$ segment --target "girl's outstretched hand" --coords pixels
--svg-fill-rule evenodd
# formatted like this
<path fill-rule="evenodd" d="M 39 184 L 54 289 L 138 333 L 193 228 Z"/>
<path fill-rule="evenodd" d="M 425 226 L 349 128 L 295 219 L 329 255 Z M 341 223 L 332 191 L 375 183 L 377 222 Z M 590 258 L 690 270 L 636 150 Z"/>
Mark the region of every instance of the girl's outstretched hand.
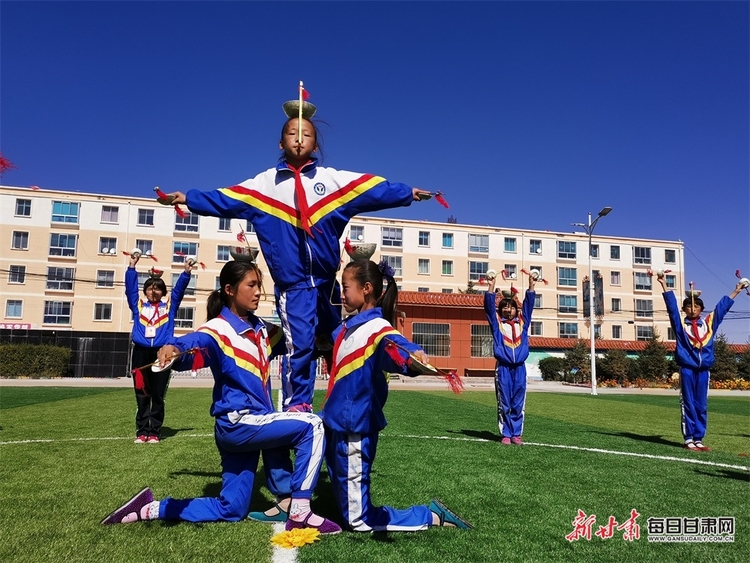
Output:
<path fill-rule="evenodd" d="M 417 188 L 413 188 L 412 191 L 414 201 L 420 201 L 432 198 L 432 194 L 430 191 L 424 190 Z"/>
<path fill-rule="evenodd" d="M 167 194 L 171 199 L 171 204 L 174 205 L 182 204 L 186 204 L 186 197 L 184 193 L 178 191 Z"/>
<path fill-rule="evenodd" d="M 157 353 L 157 358 L 159 362 L 159 366 L 162 367 L 166 365 L 170 361 L 174 358 L 174 356 L 180 353 L 179 349 L 174 346 L 170 345 L 164 345 Z"/>

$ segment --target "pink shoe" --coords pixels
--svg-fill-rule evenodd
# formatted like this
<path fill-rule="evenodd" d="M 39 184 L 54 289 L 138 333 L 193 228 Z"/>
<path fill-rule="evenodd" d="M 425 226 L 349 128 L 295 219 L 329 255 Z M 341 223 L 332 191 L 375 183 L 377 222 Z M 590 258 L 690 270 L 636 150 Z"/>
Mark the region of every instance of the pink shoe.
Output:
<path fill-rule="evenodd" d="M 515 445 L 523 445 L 523 440 L 522 442 L 521 436 L 513 436 L 515 437 L 511 438 L 511 443 Z"/>
<path fill-rule="evenodd" d="M 139 435 L 134 441 L 134 443 L 138 444 L 142 444 L 147 442 L 147 437 L 142 435 Z"/>
<path fill-rule="evenodd" d="M 503 437 L 501 441 L 501 444 L 506 445 L 510 445 L 511 443 L 511 439 L 508 437 Z"/>
<path fill-rule="evenodd" d="M 305 403 L 300 403 L 302 404 L 293 405 L 287 408 L 285 412 L 292 412 L 313 413 L 312 405 Z"/>
<path fill-rule="evenodd" d="M 340 526 L 329 520 L 324 518 L 322 524 L 315 526 L 307 522 L 313 514 L 312 510 L 305 519 L 304 521 L 300 522 L 295 521 L 290 518 L 286 521 L 285 530 L 288 531 L 295 529 L 309 528 L 313 528 L 318 530 L 320 534 L 336 534 L 342 531 Z"/>
<path fill-rule="evenodd" d="M 156 436 L 149 436 L 147 440 L 148 443 L 160 443 L 160 438 Z"/>
<path fill-rule="evenodd" d="M 102 520 L 99 524 L 108 525 L 123 523 L 123 519 L 133 512 L 138 519 L 132 521 L 143 521 L 140 513 L 142 508 L 146 505 L 154 501 L 154 498 L 151 489 L 147 487 L 143 489 L 122 506 L 111 513 Z"/>

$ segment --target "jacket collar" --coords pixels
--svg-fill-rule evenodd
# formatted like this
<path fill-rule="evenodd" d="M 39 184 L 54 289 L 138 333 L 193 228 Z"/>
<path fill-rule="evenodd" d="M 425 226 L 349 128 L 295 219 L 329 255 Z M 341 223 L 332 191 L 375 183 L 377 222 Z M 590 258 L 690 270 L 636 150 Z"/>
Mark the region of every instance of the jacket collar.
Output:
<path fill-rule="evenodd" d="M 317 167 L 318 163 L 318 159 L 314 157 L 311 157 L 310 161 L 302 167 L 301 172 L 306 172 L 313 169 Z M 276 171 L 283 171 L 292 172 L 288 166 L 286 159 L 280 160 L 276 167 Z"/>
<path fill-rule="evenodd" d="M 227 307 L 223 307 L 220 315 L 232 328 L 236 333 L 241 335 L 251 330 L 258 332 L 265 327 L 264 321 L 252 314 L 249 315 L 247 322 L 232 312 Z"/>
<path fill-rule="evenodd" d="M 348 318 L 344 323 L 346 327 L 350 329 L 365 323 L 373 319 L 383 317 L 382 309 L 379 306 L 359 313 Z"/>

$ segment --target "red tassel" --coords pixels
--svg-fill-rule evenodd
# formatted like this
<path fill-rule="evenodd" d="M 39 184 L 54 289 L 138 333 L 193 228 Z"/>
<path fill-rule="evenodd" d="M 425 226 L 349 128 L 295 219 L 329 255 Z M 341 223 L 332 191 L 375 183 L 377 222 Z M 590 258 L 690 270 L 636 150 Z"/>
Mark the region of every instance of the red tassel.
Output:
<path fill-rule="evenodd" d="M 503 269 L 502 271 L 501 269 L 501 274 L 504 281 L 508 281 L 507 280 L 509 276 L 507 270 Z"/>
<path fill-rule="evenodd" d="M 16 166 L 9 160 L 0 153 L 0 174 L 2 174 L 6 171 L 10 169 L 16 168 Z M 34 188 L 32 185 L 32 189 Z"/>
<path fill-rule="evenodd" d="M 347 253 L 351 255 L 351 254 L 354 250 L 354 248 L 351 244 L 350 240 L 347 237 L 344 242 L 344 246 Z"/>
<path fill-rule="evenodd" d="M 153 261 L 158 262 L 157 258 L 153 255 L 148 255 L 148 257 L 150 257 Z"/>
<path fill-rule="evenodd" d="M 464 385 L 462 377 L 458 375 L 457 371 L 452 371 L 447 374 L 444 378 L 448 383 L 453 393 L 459 394 L 465 390 Z"/>
<path fill-rule="evenodd" d="M 436 201 L 441 205 L 446 208 L 450 208 L 447 202 L 443 196 L 442 192 L 438 191 L 437 193 L 436 191 L 435 197 Z"/>
<path fill-rule="evenodd" d="M 135 383 L 134 385 L 136 390 L 142 391 L 148 397 L 148 393 L 146 392 L 144 376 L 140 369 L 137 368 L 132 371 L 134 378 Z"/>
<path fill-rule="evenodd" d="M 154 190 L 156 194 L 158 199 L 164 202 L 169 202 L 169 196 L 158 188 L 159 187 L 155 187 Z"/>
<path fill-rule="evenodd" d="M 243 231 L 239 233 L 238 232 L 237 239 L 240 242 L 245 242 L 246 240 L 244 231 Z"/>
<path fill-rule="evenodd" d="M 204 364 L 204 359 L 202 353 L 200 349 L 193 350 L 193 360 L 191 368 L 191 371 L 196 371 L 204 367 L 205 363 Z"/>
<path fill-rule="evenodd" d="M 174 208 L 177 215 L 182 218 L 187 218 L 187 214 L 177 205 L 175 205 Z"/>
<path fill-rule="evenodd" d="M 310 95 L 308 91 L 303 87 L 300 87 L 301 92 L 303 100 L 305 100 L 309 99 Z"/>
<path fill-rule="evenodd" d="M 202 270 L 206 270 L 206 266 L 205 263 L 201 262 L 199 262 L 199 264 Z"/>
<path fill-rule="evenodd" d="M 175 251 L 175 255 L 182 256 L 186 256 L 185 254 L 179 251 Z"/>
<path fill-rule="evenodd" d="M 740 279 L 741 279 L 741 272 L 738 268 L 735 273 L 735 276 Z"/>
<path fill-rule="evenodd" d="M 399 354 L 397 347 L 394 343 L 389 341 L 384 348 L 390 357 L 400 368 L 404 368 L 407 364 L 405 359 Z"/>
<path fill-rule="evenodd" d="M 41 189 L 37 186 L 31 185 L 33 186 L 29 186 L 31 190 L 37 191 Z"/>

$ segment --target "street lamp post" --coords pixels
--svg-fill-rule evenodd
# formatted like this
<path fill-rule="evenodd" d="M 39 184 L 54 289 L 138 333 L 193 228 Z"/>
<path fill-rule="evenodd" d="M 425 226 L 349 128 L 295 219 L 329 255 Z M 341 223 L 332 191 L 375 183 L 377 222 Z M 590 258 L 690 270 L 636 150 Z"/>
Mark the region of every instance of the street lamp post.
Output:
<path fill-rule="evenodd" d="M 594 228 L 600 218 L 605 216 L 612 211 L 612 207 L 604 207 L 592 222 L 592 216 L 590 212 L 588 214 L 588 224 L 574 223 L 571 225 L 580 227 L 584 229 L 588 235 L 588 254 L 589 276 L 589 302 L 590 324 L 590 344 L 591 376 L 591 395 L 597 395 L 596 369 L 595 352 L 595 321 L 594 298 L 594 286 L 592 256 L 592 237 Z"/>

